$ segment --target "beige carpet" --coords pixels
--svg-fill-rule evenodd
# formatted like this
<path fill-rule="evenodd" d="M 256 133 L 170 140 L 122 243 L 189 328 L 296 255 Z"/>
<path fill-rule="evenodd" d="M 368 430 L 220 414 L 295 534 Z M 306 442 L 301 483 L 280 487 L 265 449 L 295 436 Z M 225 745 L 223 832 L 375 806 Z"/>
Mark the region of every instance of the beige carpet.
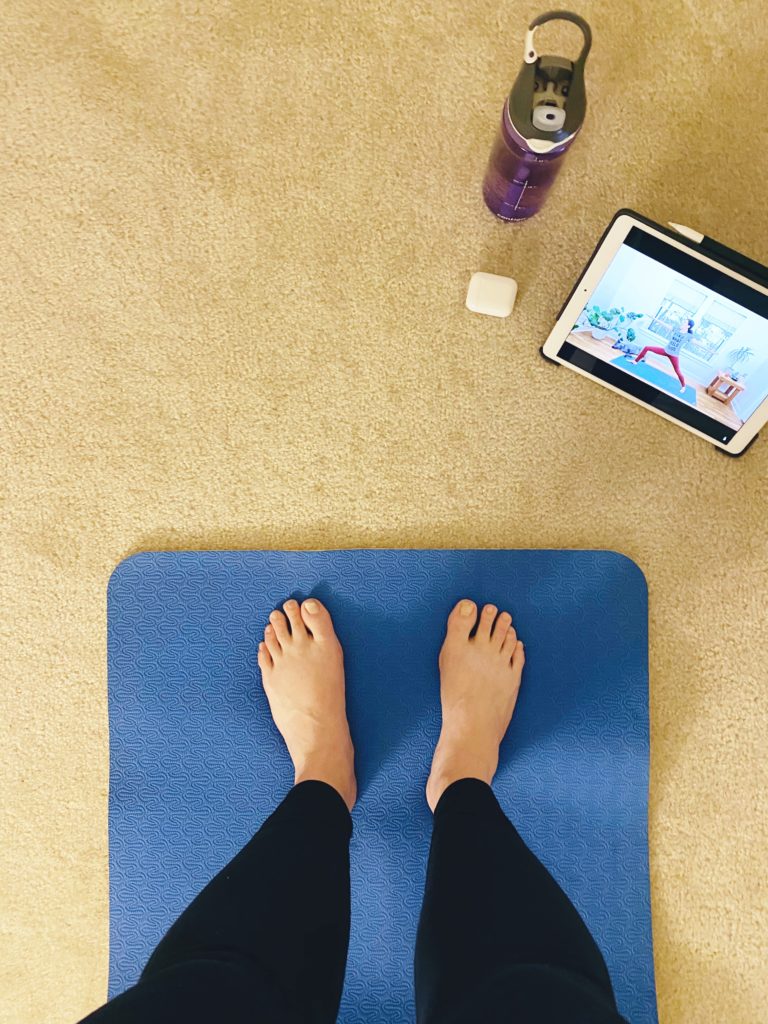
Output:
<path fill-rule="evenodd" d="M 105 588 L 111 568 L 131 551 L 164 548 L 313 548 L 359 546 L 577 547 L 618 549 L 636 560 L 648 577 L 651 603 L 652 884 L 659 1005 L 664 1024 L 755 1024 L 766 1019 L 766 663 L 768 435 L 740 462 L 536 354 L 563 296 L 616 207 L 623 205 L 699 227 L 763 260 L 768 259 L 764 106 L 768 25 L 761 2 L 580 2 L 596 33 L 588 70 L 589 120 L 542 215 L 520 228 L 494 221 L 481 203 L 479 187 L 501 104 L 519 64 L 524 26 L 541 8 L 508 0 L 385 0 L 84 3 L 18 0 L 2 13 L 2 216 L 3 618 L 0 1018 L 4 1024 L 71 1023 L 104 998 L 107 966 L 107 721 L 105 664 Z M 514 275 L 521 283 L 517 309 L 510 321 L 478 317 L 462 307 L 469 275 L 477 269 Z"/>

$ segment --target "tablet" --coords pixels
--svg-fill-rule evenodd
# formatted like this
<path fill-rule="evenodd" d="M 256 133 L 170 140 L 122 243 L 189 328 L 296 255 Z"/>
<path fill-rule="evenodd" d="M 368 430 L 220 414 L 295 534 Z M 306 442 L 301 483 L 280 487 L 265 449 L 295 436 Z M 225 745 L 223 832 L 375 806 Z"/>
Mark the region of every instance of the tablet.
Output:
<path fill-rule="evenodd" d="M 546 357 L 596 381 L 703 438 L 729 454 L 742 454 L 768 419 L 768 269 L 762 278 L 759 265 L 732 252 L 732 260 L 630 210 L 620 210 L 611 222 L 565 304 L 541 352 Z"/>

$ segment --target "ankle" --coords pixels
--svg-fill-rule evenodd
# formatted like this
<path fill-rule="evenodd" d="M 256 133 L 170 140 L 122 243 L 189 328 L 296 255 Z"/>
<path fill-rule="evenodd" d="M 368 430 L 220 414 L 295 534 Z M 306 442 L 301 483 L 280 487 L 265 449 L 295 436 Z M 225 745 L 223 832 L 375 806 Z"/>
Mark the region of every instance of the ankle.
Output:
<path fill-rule="evenodd" d="M 356 782 L 354 773 L 353 752 L 350 742 L 349 751 L 330 750 L 318 751 L 302 759 L 301 763 L 295 764 L 294 785 L 311 780 L 324 782 L 334 788 L 342 797 L 350 811 L 356 800 Z"/>
<path fill-rule="evenodd" d="M 453 782 L 466 778 L 475 778 L 490 784 L 498 768 L 498 746 L 472 742 L 468 737 L 457 737 L 442 733 L 436 748 L 427 785 L 427 801 L 433 811 L 442 794 Z"/>

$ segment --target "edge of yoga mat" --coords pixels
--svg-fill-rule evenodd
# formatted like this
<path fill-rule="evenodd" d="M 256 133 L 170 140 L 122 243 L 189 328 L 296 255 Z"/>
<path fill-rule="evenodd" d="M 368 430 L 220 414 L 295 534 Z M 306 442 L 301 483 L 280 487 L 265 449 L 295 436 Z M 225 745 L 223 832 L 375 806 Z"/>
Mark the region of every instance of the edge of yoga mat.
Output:
<path fill-rule="evenodd" d="M 385 1019 L 392 1024 L 413 1020 L 410 961 L 428 848 L 430 816 L 422 795 L 429 754 L 439 728 L 439 686 L 436 661 L 448 608 L 463 594 L 509 607 L 526 642 L 527 670 L 513 724 L 503 744 L 495 791 L 522 835 L 575 901 L 607 958 L 621 1012 L 634 1024 L 656 1024 L 647 851 L 648 728 L 646 579 L 635 562 L 619 552 L 582 550 L 343 549 L 332 551 L 201 551 L 136 553 L 119 563 L 109 580 L 110 802 L 110 996 L 132 983 L 156 941 L 196 892 L 243 845 L 286 791 L 291 778 L 288 758 L 269 715 L 255 664 L 255 639 L 272 607 L 289 596 L 317 595 L 330 606 L 346 654 L 349 715 L 358 753 L 360 788 L 352 850 L 353 921 L 349 963 L 339 1022 Z M 413 660 L 412 679 L 398 675 L 398 656 L 384 639 L 394 631 Z M 599 877 L 610 878 L 610 891 L 597 893 Z M 564 669 L 576 682 L 563 686 Z"/>

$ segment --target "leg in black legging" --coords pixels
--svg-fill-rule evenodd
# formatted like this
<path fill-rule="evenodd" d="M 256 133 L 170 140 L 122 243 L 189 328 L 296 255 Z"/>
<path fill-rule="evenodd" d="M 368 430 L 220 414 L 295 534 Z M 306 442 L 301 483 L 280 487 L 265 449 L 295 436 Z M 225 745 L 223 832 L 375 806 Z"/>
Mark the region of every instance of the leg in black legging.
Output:
<path fill-rule="evenodd" d="M 333 787 L 321 781 L 305 781 L 294 787 L 243 850 L 206 886 L 168 931 L 151 956 L 137 984 L 86 1018 L 88 1024 L 159 1024 L 174 1020 L 188 1024 L 293 1024 L 333 1024 L 337 1016 L 344 977 L 350 923 L 349 844 L 352 820 L 343 799 Z"/>
<path fill-rule="evenodd" d="M 454 1021 L 522 1022 L 620 1022 L 605 962 L 587 927 L 565 893 L 526 845 L 504 814 L 489 785 L 477 779 L 462 779 L 447 787 L 436 806 L 424 901 L 418 932 L 415 962 L 417 1024 L 449 1024 Z"/>

